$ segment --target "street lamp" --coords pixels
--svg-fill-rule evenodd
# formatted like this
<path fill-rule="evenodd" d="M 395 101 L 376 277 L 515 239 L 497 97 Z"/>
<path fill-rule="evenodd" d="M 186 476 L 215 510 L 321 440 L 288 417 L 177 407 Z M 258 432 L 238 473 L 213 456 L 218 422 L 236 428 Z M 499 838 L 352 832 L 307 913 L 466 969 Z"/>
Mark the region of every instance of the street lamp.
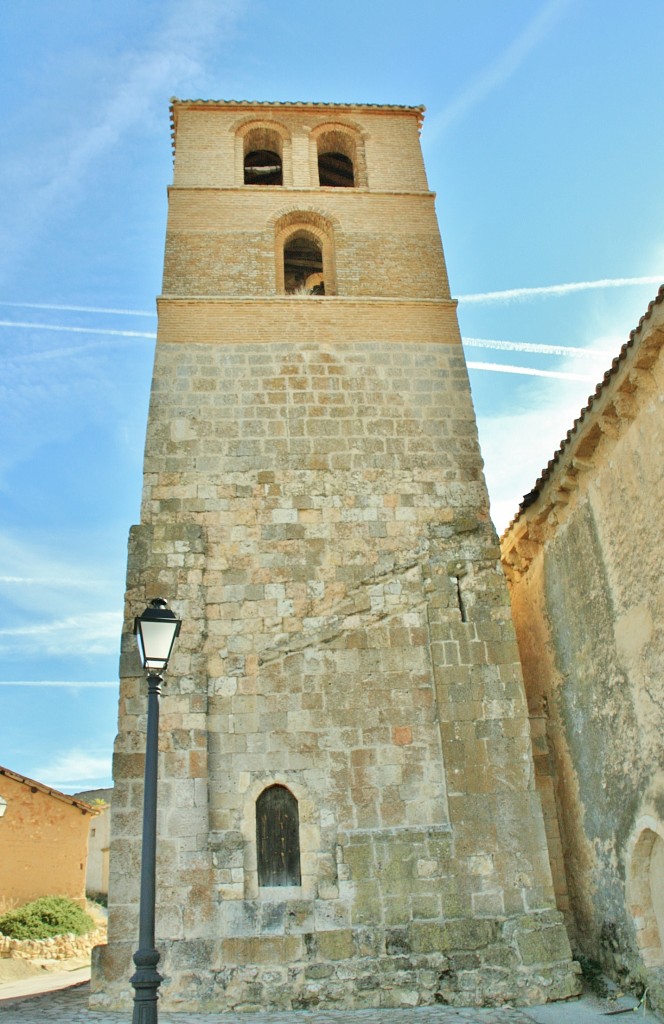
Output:
<path fill-rule="evenodd" d="M 158 1016 L 157 1010 L 158 988 L 162 980 L 156 968 L 161 956 L 155 947 L 156 812 L 157 802 L 159 701 L 163 679 L 161 674 L 166 670 L 175 639 L 180 632 L 181 622 L 168 607 L 165 599 L 155 598 L 135 622 L 135 629 L 142 665 L 147 673 L 148 695 L 147 728 L 144 780 L 143 828 L 141 864 L 139 926 L 139 947 L 133 957 L 136 971 L 130 980 L 134 988 L 133 1024 L 157 1024 Z"/>

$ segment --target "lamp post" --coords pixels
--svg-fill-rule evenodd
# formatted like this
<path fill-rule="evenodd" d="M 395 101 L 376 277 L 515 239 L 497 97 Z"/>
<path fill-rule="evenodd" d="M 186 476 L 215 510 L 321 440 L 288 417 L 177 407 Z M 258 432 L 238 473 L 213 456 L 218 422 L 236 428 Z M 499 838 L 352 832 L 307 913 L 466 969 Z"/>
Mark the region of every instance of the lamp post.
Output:
<path fill-rule="evenodd" d="M 163 680 L 162 673 L 166 670 L 175 639 L 179 633 L 181 622 L 168 607 L 165 599 L 155 598 L 135 622 L 135 629 L 142 665 L 147 674 L 148 696 L 146 749 L 145 759 L 143 821 L 140 890 L 139 931 L 139 947 L 133 957 L 136 971 L 130 980 L 134 988 L 133 1024 L 157 1024 L 158 1016 L 157 1008 L 158 990 L 162 978 L 156 970 L 160 955 L 155 946 L 156 811 L 157 804 L 159 701 Z"/>

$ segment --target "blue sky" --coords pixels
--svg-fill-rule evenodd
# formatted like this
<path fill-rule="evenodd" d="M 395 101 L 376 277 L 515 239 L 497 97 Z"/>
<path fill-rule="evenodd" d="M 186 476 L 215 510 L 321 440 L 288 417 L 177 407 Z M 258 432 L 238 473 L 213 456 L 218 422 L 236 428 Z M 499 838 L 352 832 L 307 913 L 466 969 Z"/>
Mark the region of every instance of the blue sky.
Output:
<path fill-rule="evenodd" d="M 435 0 L 408 4 L 337 1 L 333 6 L 270 0 L 120 0 L 104 5 L 85 0 L 24 0 L 4 5 L 0 57 L 4 73 L 0 232 L 0 346 L 2 350 L 0 480 L 0 764 L 69 792 L 108 784 L 117 709 L 117 668 L 128 529 L 138 521 L 143 449 L 165 228 L 166 190 L 172 171 L 168 114 L 169 97 L 426 104 L 422 143 L 466 347 L 495 522 L 502 530 L 664 279 L 664 151 L 661 141 L 661 66 L 652 43 L 664 36 L 664 5 L 658 0 Z"/>

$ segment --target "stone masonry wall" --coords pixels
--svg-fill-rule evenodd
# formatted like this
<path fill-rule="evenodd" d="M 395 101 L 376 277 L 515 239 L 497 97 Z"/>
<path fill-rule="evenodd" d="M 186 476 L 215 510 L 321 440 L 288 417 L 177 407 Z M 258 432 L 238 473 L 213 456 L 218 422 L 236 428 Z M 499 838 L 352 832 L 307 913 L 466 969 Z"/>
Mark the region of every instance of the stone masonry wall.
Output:
<path fill-rule="evenodd" d="M 167 1005 L 223 1007 L 314 1005 L 319 1001 L 365 1006 L 442 999 L 459 1003 L 559 997 L 574 991 L 566 936 L 553 907 L 544 835 L 532 777 L 527 719 L 495 538 L 488 515 L 463 361 L 456 345 L 244 346 L 164 345 L 157 358 L 144 493 L 144 526 L 135 529 L 127 598 L 134 609 L 158 589 L 177 594 L 184 622 L 163 702 L 159 923 L 168 981 L 161 990 Z M 137 864 L 143 701 L 138 678 L 124 682 L 113 810 L 115 858 L 122 849 L 123 876 L 112 878 L 112 900 L 126 909 L 110 916 L 117 974 L 126 977 L 136 925 L 136 881 L 126 864 Z M 288 786 L 300 802 L 303 877 L 301 891 L 287 893 L 258 890 L 253 814 L 257 795 L 274 780 Z M 211 957 L 205 982 L 191 964 Z M 375 954 L 386 978 L 376 986 Z M 129 639 L 124 670 L 136 661 Z"/>
<path fill-rule="evenodd" d="M 162 1005 L 183 1010 L 484 1003 L 562 998 L 577 990 L 567 937 L 554 903 L 540 807 L 534 786 L 526 709 L 498 544 L 490 519 L 470 391 L 435 218 L 417 140 L 420 112 L 409 110 L 262 108 L 176 104 L 177 158 L 167 245 L 167 293 L 162 298 L 145 461 L 141 525 L 133 529 L 129 556 L 119 733 L 116 746 L 109 945 L 97 954 L 93 984 L 95 1005 L 119 1005 L 125 1000 L 136 925 L 144 700 L 131 631 L 133 616 L 157 593 L 169 598 L 184 621 L 164 690 L 161 738 L 157 932 L 163 972 Z M 298 805 L 302 884 L 277 887 L 258 885 L 255 802 L 274 783 L 289 789 Z M 324 225 L 327 266 L 339 294 L 320 298 L 277 296 L 278 225 L 291 213 Z M 311 136 L 328 121 L 342 120 L 366 159 L 367 189 L 317 188 Z M 253 119 L 282 127 L 285 188 L 241 187 L 240 131 Z"/>
<path fill-rule="evenodd" d="M 9 958 L 27 960 L 62 960 L 89 957 L 92 949 L 106 938 L 106 928 L 104 927 L 81 936 L 70 933 L 41 940 L 20 940 L 0 935 L 0 958 Z"/>

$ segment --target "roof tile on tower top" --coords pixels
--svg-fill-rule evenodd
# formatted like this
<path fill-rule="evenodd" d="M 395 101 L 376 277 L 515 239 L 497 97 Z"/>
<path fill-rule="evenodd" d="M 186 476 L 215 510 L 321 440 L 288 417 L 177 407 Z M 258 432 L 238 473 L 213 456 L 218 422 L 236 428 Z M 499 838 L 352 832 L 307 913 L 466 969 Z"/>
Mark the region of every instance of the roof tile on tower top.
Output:
<path fill-rule="evenodd" d="M 196 106 L 236 108 L 245 108 L 301 109 L 351 111 L 359 111 L 363 110 L 415 114 L 418 119 L 418 127 L 420 131 L 426 109 L 424 105 L 411 106 L 407 105 L 367 103 L 342 103 L 311 101 L 261 101 L 239 100 L 187 99 L 171 97 L 169 109 L 171 130 L 173 156 L 175 156 L 176 114 L 176 107 L 185 106 Z"/>
<path fill-rule="evenodd" d="M 320 108 L 367 109 L 404 111 L 424 113 L 426 108 L 422 105 L 379 104 L 375 103 L 357 103 L 309 101 L 262 101 L 238 100 L 188 99 L 182 99 L 172 96 L 170 104 L 200 104 L 216 106 L 245 106 L 311 108 Z"/>

